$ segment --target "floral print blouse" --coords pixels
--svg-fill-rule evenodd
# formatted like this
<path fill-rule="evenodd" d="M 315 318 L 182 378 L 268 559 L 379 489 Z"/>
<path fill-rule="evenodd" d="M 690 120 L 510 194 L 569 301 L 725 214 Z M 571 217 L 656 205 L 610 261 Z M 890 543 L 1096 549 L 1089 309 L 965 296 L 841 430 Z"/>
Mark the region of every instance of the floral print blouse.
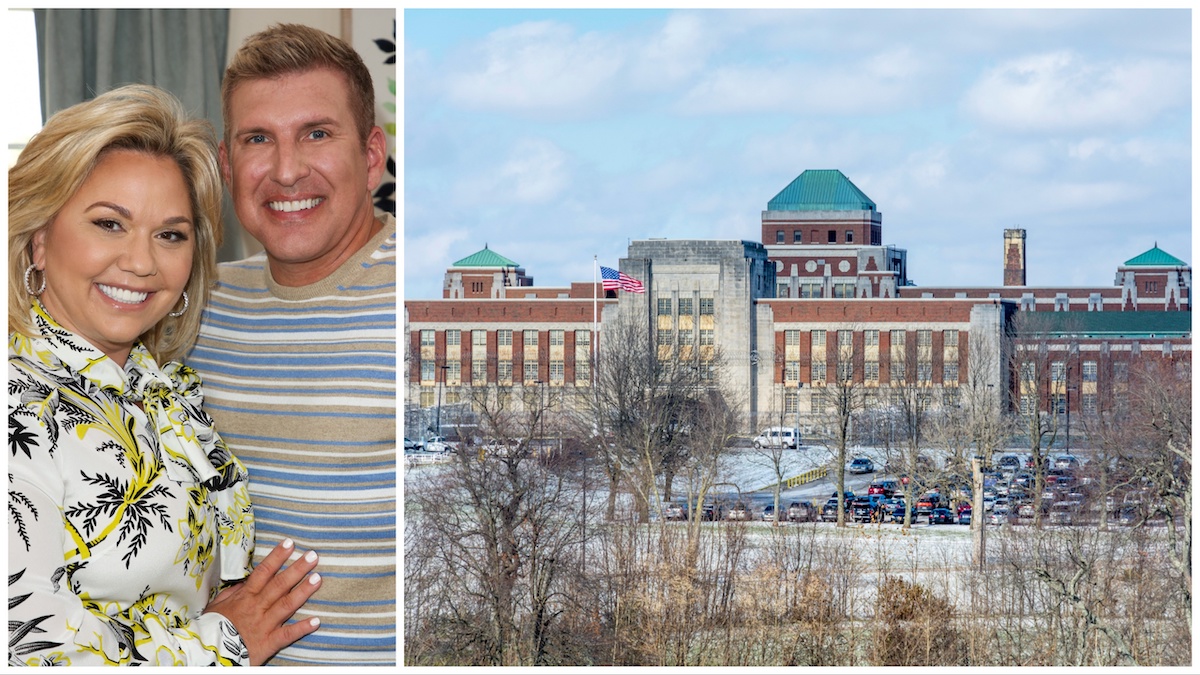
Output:
<path fill-rule="evenodd" d="M 9 335 L 9 665 L 248 665 L 248 653 L 233 624 L 219 614 L 201 614 L 225 581 L 242 580 L 248 573 L 255 531 L 244 469 L 214 432 L 211 419 L 203 411 L 199 377 L 176 361 L 160 367 L 139 342 L 123 367 L 57 324 L 36 301 L 30 311 L 40 336 Z"/>

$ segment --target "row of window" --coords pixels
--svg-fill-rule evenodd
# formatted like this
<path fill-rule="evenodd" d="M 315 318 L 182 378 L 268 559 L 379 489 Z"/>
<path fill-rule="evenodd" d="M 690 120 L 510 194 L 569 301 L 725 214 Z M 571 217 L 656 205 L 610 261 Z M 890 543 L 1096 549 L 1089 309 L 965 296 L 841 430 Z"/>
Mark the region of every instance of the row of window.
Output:
<path fill-rule="evenodd" d="M 786 234 L 785 230 L 776 230 L 775 244 L 785 244 Z M 801 230 L 793 230 L 793 244 L 804 244 Z M 827 243 L 837 243 L 837 230 L 827 230 Z M 844 243 L 854 243 L 854 232 L 851 230 L 846 230 Z M 812 243 L 817 243 L 817 230 L 811 230 Z"/>
<path fill-rule="evenodd" d="M 449 385 L 461 384 L 462 366 L 461 360 L 451 359 L 441 366 L 445 371 L 444 382 Z M 494 383 L 513 384 L 513 360 L 501 360 L 496 362 L 496 379 Z M 551 360 L 548 365 L 549 384 L 564 384 L 566 371 L 563 360 Z M 488 384 L 487 361 L 471 361 L 471 383 L 477 385 Z M 532 384 L 539 382 L 539 364 L 535 361 L 524 361 L 521 383 Z M 421 361 L 421 382 L 432 382 L 436 380 L 436 371 L 439 367 L 434 361 Z M 575 383 L 588 383 L 590 379 L 590 363 L 582 360 L 575 363 Z"/>
<path fill-rule="evenodd" d="M 814 390 L 810 395 L 810 413 L 819 414 L 828 410 L 833 404 L 831 400 L 831 393 L 826 390 Z M 794 414 L 799 412 L 800 396 L 798 392 L 787 392 L 784 397 L 784 414 Z M 946 388 L 941 390 L 941 403 L 943 407 L 950 408 L 956 405 L 959 399 L 959 390 L 955 388 Z M 924 409 L 933 409 L 934 391 L 917 393 L 917 404 Z M 865 406 L 867 410 L 879 408 L 882 404 L 874 395 L 869 395 Z"/>
<path fill-rule="evenodd" d="M 818 298 L 823 297 L 823 282 L 808 282 L 797 282 L 798 298 Z M 856 282 L 839 282 L 831 284 L 831 298 L 856 298 Z M 777 279 L 776 296 L 782 298 L 790 297 L 790 279 Z"/>
<path fill-rule="evenodd" d="M 1080 368 L 1082 382 L 1097 382 L 1098 376 L 1098 363 L 1094 361 L 1083 361 Z M 1067 364 L 1063 361 L 1055 361 L 1050 363 L 1050 382 L 1062 383 L 1066 381 Z M 1037 363 L 1030 361 L 1025 361 L 1020 364 L 1020 376 L 1022 382 L 1033 382 L 1036 378 Z M 1128 376 L 1128 364 L 1123 362 L 1114 362 L 1113 367 L 1113 379 L 1119 382 L 1127 381 Z"/>
<path fill-rule="evenodd" d="M 471 334 L 471 345 L 476 348 L 485 348 L 487 343 L 487 335 L 489 331 L 483 330 L 466 331 Z M 502 346 L 513 346 L 513 329 L 500 329 L 495 331 L 497 336 L 497 345 Z M 566 330 L 555 329 L 547 331 L 550 346 L 564 346 Z M 462 331 L 458 329 L 447 329 L 445 333 L 447 346 L 461 346 Z M 522 330 L 523 342 L 524 346 L 536 346 L 539 342 L 539 331 L 535 329 Z M 420 331 L 420 345 L 423 347 L 435 345 L 436 330 L 424 329 Z M 590 346 L 591 340 L 591 330 L 575 330 L 575 346 Z"/>
<path fill-rule="evenodd" d="M 868 383 L 878 383 L 880 379 L 880 365 L 878 361 L 864 361 L 863 366 L 863 382 Z M 828 382 L 828 368 L 826 363 L 814 361 L 810 364 L 811 380 L 815 382 Z M 926 385 L 932 384 L 933 367 L 931 363 L 918 363 L 916 369 L 916 382 Z M 784 365 L 784 379 L 788 384 L 800 381 L 800 361 L 786 361 Z M 959 363 L 945 363 L 943 367 L 943 383 L 956 384 L 959 380 Z M 837 363 L 837 381 L 846 382 L 853 378 L 853 363 Z M 896 368 L 891 374 L 891 382 L 901 384 L 904 380 L 904 373 Z"/>
<path fill-rule="evenodd" d="M 1080 400 L 1080 409 L 1083 413 L 1094 414 L 1098 411 L 1098 396 L 1094 394 L 1083 394 Z M 1035 410 L 1037 398 L 1030 394 L 1021 394 L 1019 401 L 1019 409 L 1022 414 L 1032 414 Z M 1067 398 L 1065 394 L 1055 394 L 1050 397 L 1050 407 L 1058 414 L 1065 414 L 1067 410 Z"/>
<path fill-rule="evenodd" d="M 880 331 L 874 329 L 862 330 L 864 346 L 879 346 Z M 943 347 L 958 347 L 959 330 L 944 330 L 943 335 Z M 846 330 L 837 330 L 837 339 L 839 347 L 848 347 L 853 345 L 853 339 L 854 331 Z M 827 331 L 819 329 L 811 331 L 811 347 L 822 347 L 826 345 Z M 932 330 L 924 329 L 916 330 L 917 346 L 932 346 Z M 907 330 L 891 330 L 890 337 L 892 346 L 905 346 Z M 801 330 L 785 330 L 785 346 L 799 346 Z"/>
<path fill-rule="evenodd" d="M 656 301 L 657 314 L 661 316 L 676 314 L 683 316 L 689 316 L 694 314 L 694 298 L 681 297 L 676 300 L 670 297 L 658 297 Z M 714 298 L 703 298 L 699 299 L 699 315 L 713 315 L 715 308 Z"/>
<path fill-rule="evenodd" d="M 669 345 L 673 344 L 672 333 L 677 334 L 679 345 L 693 345 L 697 332 L 699 337 L 699 344 L 702 346 L 711 346 L 715 344 L 715 331 L 712 329 L 701 329 L 698 331 L 688 328 L 681 328 L 677 330 L 673 330 L 669 328 L 658 328 L 656 335 L 657 345 Z"/>

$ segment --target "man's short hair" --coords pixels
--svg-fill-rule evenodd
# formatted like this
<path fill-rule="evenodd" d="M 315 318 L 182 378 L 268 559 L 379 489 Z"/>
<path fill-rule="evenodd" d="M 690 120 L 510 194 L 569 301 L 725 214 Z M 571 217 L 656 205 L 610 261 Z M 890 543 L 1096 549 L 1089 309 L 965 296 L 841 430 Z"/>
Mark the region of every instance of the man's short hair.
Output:
<path fill-rule="evenodd" d="M 323 31 L 299 24 L 277 24 L 247 38 L 235 54 L 225 72 L 222 84 L 222 109 L 226 142 L 230 137 L 230 106 L 231 96 L 236 87 L 249 80 L 268 79 L 320 68 L 328 68 L 340 73 L 345 77 L 348 87 L 349 102 L 360 139 L 364 146 L 375 119 L 375 97 L 371 76 L 360 55 L 346 42 Z"/>

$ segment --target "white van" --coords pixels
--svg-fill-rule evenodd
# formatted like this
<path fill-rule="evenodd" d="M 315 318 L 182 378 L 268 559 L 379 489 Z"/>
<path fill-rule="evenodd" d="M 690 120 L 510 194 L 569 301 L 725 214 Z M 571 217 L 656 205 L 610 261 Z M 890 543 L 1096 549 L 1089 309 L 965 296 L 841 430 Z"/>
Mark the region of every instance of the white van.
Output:
<path fill-rule="evenodd" d="M 798 448 L 800 443 L 800 435 L 798 429 L 786 427 L 771 427 L 763 431 L 752 441 L 755 448 L 773 447 Z"/>

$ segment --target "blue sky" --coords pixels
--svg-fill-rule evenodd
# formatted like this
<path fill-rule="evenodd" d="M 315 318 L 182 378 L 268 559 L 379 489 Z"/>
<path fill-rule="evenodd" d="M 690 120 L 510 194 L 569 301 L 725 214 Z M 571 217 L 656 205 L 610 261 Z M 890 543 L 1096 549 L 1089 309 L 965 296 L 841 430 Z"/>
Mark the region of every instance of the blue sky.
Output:
<path fill-rule="evenodd" d="M 592 279 L 592 256 L 613 267 L 632 240 L 658 237 L 761 240 L 761 213 L 769 200 L 805 169 L 840 169 L 875 202 L 883 217 L 883 243 L 908 249 L 909 277 L 920 286 L 1000 286 L 1002 232 L 1011 226 L 1027 229 L 1029 285 L 1111 286 L 1118 265 L 1155 245 L 1191 263 L 1191 238 L 1191 12 L 1179 10 L 431 10 L 404 11 L 404 166 L 405 298 L 440 298 L 444 268 L 485 246 L 521 264 L 540 287 Z"/>

